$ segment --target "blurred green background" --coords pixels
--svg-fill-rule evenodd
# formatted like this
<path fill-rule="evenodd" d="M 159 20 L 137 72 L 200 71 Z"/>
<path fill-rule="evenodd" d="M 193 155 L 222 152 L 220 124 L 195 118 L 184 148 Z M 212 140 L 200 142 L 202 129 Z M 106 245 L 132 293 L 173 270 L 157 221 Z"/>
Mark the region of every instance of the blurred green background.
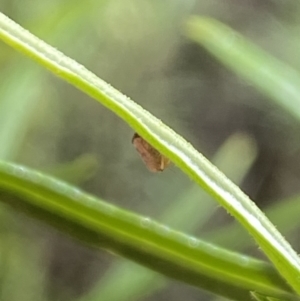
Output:
<path fill-rule="evenodd" d="M 22 0 L 0 0 L 1 11 L 36 35 L 84 65 L 100 77 L 133 99 L 180 133 L 209 158 L 215 160 L 223 171 L 242 187 L 261 208 L 277 212 L 275 223 L 298 251 L 297 223 L 292 223 L 291 214 L 299 190 L 300 162 L 299 123 L 257 91 L 252 85 L 225 68 L 208 53 L 185 36 L 184 25 L 190 15 L 206 15 L 226 23 L 272 55 L 300 70 L 299 2 L 290 0 L 229 0 L 225 1 L 209 0 Z M 180 224 L 183 212 L 193 214 L 198 223 L 188 229 L 190 233 L 233 249 L 257 256 L 262 256 L 248 237 L 214 201 L 207 198 L 189 179 L 173 166 L 160 174 L 151 174 L 145 167 L 131 144 L 133 132 L 124 122 L 94 101 L 2 43 L 0 47 L 0 158 L 17 162 L 52 174 L 78 186 L 112 203 L 156 219 L 180 230 L 186 230 L 188 226 Z M 124 281 L 133 278 L 136 266 L 126 266 L 124 275 L 117 269 L 125 263 L 104 251 L 100 253 L 81 245 L 40 223 L 0 206 L 0 300 L 10 301 L 19 300 L 78 300 L 83 301 L 106 300 L 208 300 L 214 296 L 174 281 L 160 282 L 162 277 L 154 273 L 155 283 L 147 283 L 133 295 L 127 296 L 129 289 Z M 203 202 L 198 212 L 184 202 L 184 197 Z M 170 209 L 177 199 L 183 200 L 177 208 Z M 161 212 L 167 212 L 174 217 L 169 219 Z"/>

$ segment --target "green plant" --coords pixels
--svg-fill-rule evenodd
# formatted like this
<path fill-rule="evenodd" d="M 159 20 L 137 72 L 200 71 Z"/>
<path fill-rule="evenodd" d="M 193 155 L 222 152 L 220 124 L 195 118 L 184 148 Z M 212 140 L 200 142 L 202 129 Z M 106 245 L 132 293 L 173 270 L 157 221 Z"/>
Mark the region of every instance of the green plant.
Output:
<path fill-rule="evenodd" d="M 300 262 L 298 256 L 282 236 L 250 199 L 215 167 L 187 142 L 159 120 L 132 101 L 88 71 L 83 67 L 35 37 L 1 14 L 0 19 L 0 36 L 3 41 L 34 59 L 42 65 L 100 102 L 124 120 L 146 140 L 181 169 L 208 192 L 231 214 L 246 228 L 272 262 L 281 276 L 288 282 L 292 290 L 269 264 L 247 257 L 242 254 L 236 254 L 201 241 L 193 237 L 175 231 L 161 224 L 107 204 L 81 191 L 75 187 L 71 187 L 55 179 L 23 167 L 5 162 L 1 163 L 0 169 L 1 201 L 17 209 L 32 215 L 87 243 L 97 247 L 106 248 L 169 276 L 206 289 L 235 300 L 251 300 L 253 291 L 272 297 L 284 300 L 298 300 L 293 290 L 300 294 Z M 215 33 L 221 26 L 205 19 L 201 28 L 212 26 Z M 192 37 L 196 35 L 192 24 Z"/>

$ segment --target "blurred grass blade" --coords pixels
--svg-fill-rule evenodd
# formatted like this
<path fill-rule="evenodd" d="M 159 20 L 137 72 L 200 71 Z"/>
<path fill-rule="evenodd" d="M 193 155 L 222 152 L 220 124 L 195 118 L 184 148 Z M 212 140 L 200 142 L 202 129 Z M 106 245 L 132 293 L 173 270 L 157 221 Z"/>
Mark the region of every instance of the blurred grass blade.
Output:
<path fill-rule="evenodd" d="M 225 65 L 254 85 L 258 89 L 300 121 L 300 74 L 287 65 L 281 62 L 259 48 L 231 29 L 220 22 L 209 18 L 193 17 L 187 22 L 187 36 L 199 43 Z"/>
<path fill-rule="evenodd" d="M 262 295 L 256 292 L 251 292 L 251 296 L 252 296 L 254 300 L 259 301 L 285 301 L 285 299 L 272 298 L 272 297 Z"/>
<path fill-rule="evenodd" d="M 35 107 L 36 107 L 39 100 L 37 97 L 41 89 L 41 77 L 38 76 L 40 71 L 36 68 L 28 68 L 28 64 L 23 63 L 21 67 L 23 71 L 22 76 L 16 71 L 21 65 L 15 66 L 9 70 L 9 74 L 6 74 L 6 78 L 1 81 L 0 90 L 1 94 L 0 107 L 0 160 L 11 160 L 15 158 L 19 150 L 28 129 L 28 125 L 33 115 Z"/>
<path fill-rule="evenodd" d="M 260 301 L 270 301 L 270 299 L 266 296 L 259 294 L 255 292 L 251 292 L 251 296 L 253 297 L 253 300 Z"/>
<path fill-rule="evenodd" d="M 80 301 L 91 301 L 99 299 L 106 301 L 112 300 L 117 301 L 129 301 L 138 299 L 142 296 L 152 294 L 166 286 L 169 282 L 155 273 L 131 262 L 121 260 L 117 260 L 100 280 L 98 285 L 86 296 L 80 299 Z M 180 194 L 177 199 L 171 201 L 160 219 L 164 223 L 175 228 L 188 232 L 200 227 L 210 218 L 216 206 L 209 196 L 202 191 L 196 185 L 192 185 Z M 241 183 L 256 157 L 256 147 L 251 138 L 243 134 L 239 133 L 233 135 L 223 144 L 214 157 L 213 162 L 232 179 L 235 183 Z M 118 286 L 118 290 L 114 289 Z"/>
<path fill-rule="evenodd" d="M 1 285 L 0 294 L 0 300 L 20 300 L 24 301 L 41 300 L 46 300 L 45 290 L 46 282 L 46 275 L 41 270 L 40 263 L 42 259 L 42 253 L 38 246 L 32 243 L 30 239 L 26 239 L 26 235 L 9 232 L 1 233 L 0 240 L 1 244 L 0 259 L 1 259 L 0 266 L 0 287 Z"/>
<path fill-rule="evenodd" d="M 49 167 L 42 170 L 44 172 L 54 177 L 65 181 L 69 183 L 75 184 L 79 184 L 91 178 L 96 172 L 99 164 L 95 155 L 87 153 L 78 157 L 73 161 Z"/>
<path fill-rule="evenodd" d="M 256 291 L 275 297 L 285 297 L 291 300 L 297 300 L 296 296 L 291 293 L 285 281 L 280 278 L 273 268 L 268 264 L 240 254 L 232 253 L 201 241 L 195 238 L 173 230 L 152 220 L 126 211 L 105 203 L 75 188 L 55 179 L 14 164 L 0 163 L 0 201 L 18 210 L 41 220 L 80 240 L 97 248 L 104 248 L 140 263 L 165 275 L 234 300 L 251 300 L 249 291 Z"/>
<path fill-rule="evenodd" d="M 251 296 L 253 297 L 253 300 L 258 301 L 270 301 L 267 297 L 256 293 L 257 292 L 251 292 Z"/>
<path fill-rule="evenodd" d="M 81 65 L 67 57 L 27 31 L 4 15 L 0 13 L 0 38 L 8 44 L 35 60 L 39 63 L 97 100 L 127 122 L 130 126 L 159 151 L 171 160 L 196 182 L 214 197 L 231 214 L 242 224 L 255 239 L 259 245 L 276 267 L 281 274 L 296 291 L 300 294 L 300 260 L 297 254 L 274 226 L 248 197 L 190 144 L 147 111 L 102 80 L 98 78 Z"/>
<path fill-rule="evenodd" d="M 30 62 L 22 61 L 18 58 L 5 73 L 4 78 L 1 78 L 0 91 L 1 96 L 0 105 L 0 160 L 14 160 L 18 154 L 26 136 L 31 121 L 37 109 L 39 110 L 38 104 L 43 97 L 44 79 L 38 66 L 30 66 Z M 93 10 L 95 7 L 99 8 L 108 1 L 103 1 L 100 7 L 100 1 L 92 0 L 87 5 L 80 2 L 74 5 L 74 2 L 66 3 L 57 6 L 55 11 L 36 19 L 29 21 L 31 28 L 37 29 L 40 34 L 45 35 L 52 41 L 61 41 L 58 43 L 70 43 L 78 34 L 78 29 L 83 27 L 86 23 L 86 19 L 90 17 L 89 12 Z M 68 35 L 66 38 L 63 28 L 68 28 Z M 19 70 L 22 70 L 21 74 Z"/>

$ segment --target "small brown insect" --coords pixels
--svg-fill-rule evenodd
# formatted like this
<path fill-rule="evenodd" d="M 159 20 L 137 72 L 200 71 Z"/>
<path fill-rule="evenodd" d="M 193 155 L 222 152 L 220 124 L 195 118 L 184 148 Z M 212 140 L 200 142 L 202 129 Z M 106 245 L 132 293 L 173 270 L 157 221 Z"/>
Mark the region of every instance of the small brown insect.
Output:
<path fill-rule="evenodd" d="M 136 133 L 133 135 L 132 142 L 133 144 L 136 149 L 149 170 L 153 172 L 157 172 L 162 171 L 170 164 L 170 160 L 164 156 L 158 151 L 154 148 L 146 141 Z"/>

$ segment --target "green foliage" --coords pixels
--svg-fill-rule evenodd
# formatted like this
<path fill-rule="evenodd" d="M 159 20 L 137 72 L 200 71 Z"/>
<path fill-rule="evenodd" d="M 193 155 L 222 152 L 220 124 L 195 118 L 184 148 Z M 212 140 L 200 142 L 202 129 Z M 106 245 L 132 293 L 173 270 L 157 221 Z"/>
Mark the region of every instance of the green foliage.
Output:
<path fill-rule="evenodd" d="M 236 32 L 227 27 L 221 23 L 211 19 L 199 18 L 194 17 L 190 19 L 187 25 L 187 33 L 190 38 L 198 42 L 203 46 L 223 63 L 255 86 L 259 90 L 265 93 L 270 98 L 272 102 L 277 102 L 283 109 L 287 110 L 290 114 L 298 119 L 300 118 L 299 99 L 300 74 L 291 67 L 277 60 L 245 39 Z"/>
<path fill-rule="evenodd" d="M 21 166 L 3 161 L 0 165 L 0 201 L 13 209 L 43 222 L 76 239 L 97 249 L 103 248 L 129 259 L 171 278 L 199 287 L 221 296 L 235 300 L 298 300 L 296 293 L 300 294 L 300 262 L 297 254 L 277 229 L 247 196 L 189 143 L 159 119 L 94 75 L 81 65 L 64 55 L 1 14 L 0 19 L 0 38 L 9 45 L 27 55 L 52 72 L 94 98 L 121 118 L 132 128 L 190 177 L 198 186 L 188 185 L 184 191 L 160 218 L 161 224 L 145 216 L 121 209 L 54 178 Z M 188 35 L 201 44 L 227 66 L 251 82 L 294 117 L 299 118 L 298 100 L 298 77 L 297 72 L 272 58 L 220 23 L 208 18 L 193 18 L 188 23 Z M 224 207 L 251 235 L 274 266 L 242 254 L 234 253 L 172 229 L 169 225 L 178 229 L 191 232 L 203 225 L 213 214 L 214 208 L 205 195 L 198 191 L 199 185 Z M 30 117 L 37 100 L 33 97 L 36 91 L 32 90 L 22 98 L 23 92 L 40 71 L 28 72 L 28 81 L 14 89 L 9 88 L 3 95 L 0 140 L 5 142 L 0 154 L 3 160 L 14 158 L 20 148 L 26 132 L 22 125 L 29 124 Z M 83 296 L 82 300 L 122 300 L 131 300 L 145 293 L 149 294 L 166 286 L 166 280 L 161 280 L 148 271 L 126 263 L 118 263 L 90 295 Z M 76 183 L 87 179 L 95 170 L 96 162 L 88 155 L 87 160 L 77 161 L 73 164 L 57 168 L 48 168 L 49 173 Z M 238 158 L 244 150 L 237 155 L 231 153 L 230 167 L 237 163 L 242 169 L 220 167 L 237 182 L 241 181 L 249 169 L 255 157 L 255 150 L 247 154 L 247 162 L 236 163 Z M 125 284 L 126 295 L 118 294 L 112 295 L 109 291 L 111 287 L 124 285 L 124 276 L 133 269 L 135 271 Z M 40 287 L 39 295 L 41 299 L 47 298 L 41 288 L 44 284 L 44 277 L 37 283 L 24 282 L 25 287 Z M 273 215 L 279 224 L 290 226 L 297 222 L 297 214 L 287 222 L 281 215 Z M 222 229 L 227 233 L 235 233 L 233 238 L 239 240 L 239 231 L 236 225 Z M 210 239 L 226 238 L 222 230 L 210 233 Z M 10 292 L 3 290 L 4 299 L 9 297 Z M 221 153 L 222 163 L 226 162 L 226 155 Z M 7 116 L 17 108 L 12 119 Z M 38 276 L 37 263 L 32 268 Z M 19 139 L 13 139 L 14 132 L 19 135 Z M 230 141 L 230 149 L 237 145 Z M 244 141 L 239 135 L 238 142 Z M 40 250 L 33 250 L 38 255 Z M 100 168 L 105 166 L 101 161 Z M 285 206 L 283 210 L 292 207 Z M 17 293 L 14 298 L 19 298 Z"/>

